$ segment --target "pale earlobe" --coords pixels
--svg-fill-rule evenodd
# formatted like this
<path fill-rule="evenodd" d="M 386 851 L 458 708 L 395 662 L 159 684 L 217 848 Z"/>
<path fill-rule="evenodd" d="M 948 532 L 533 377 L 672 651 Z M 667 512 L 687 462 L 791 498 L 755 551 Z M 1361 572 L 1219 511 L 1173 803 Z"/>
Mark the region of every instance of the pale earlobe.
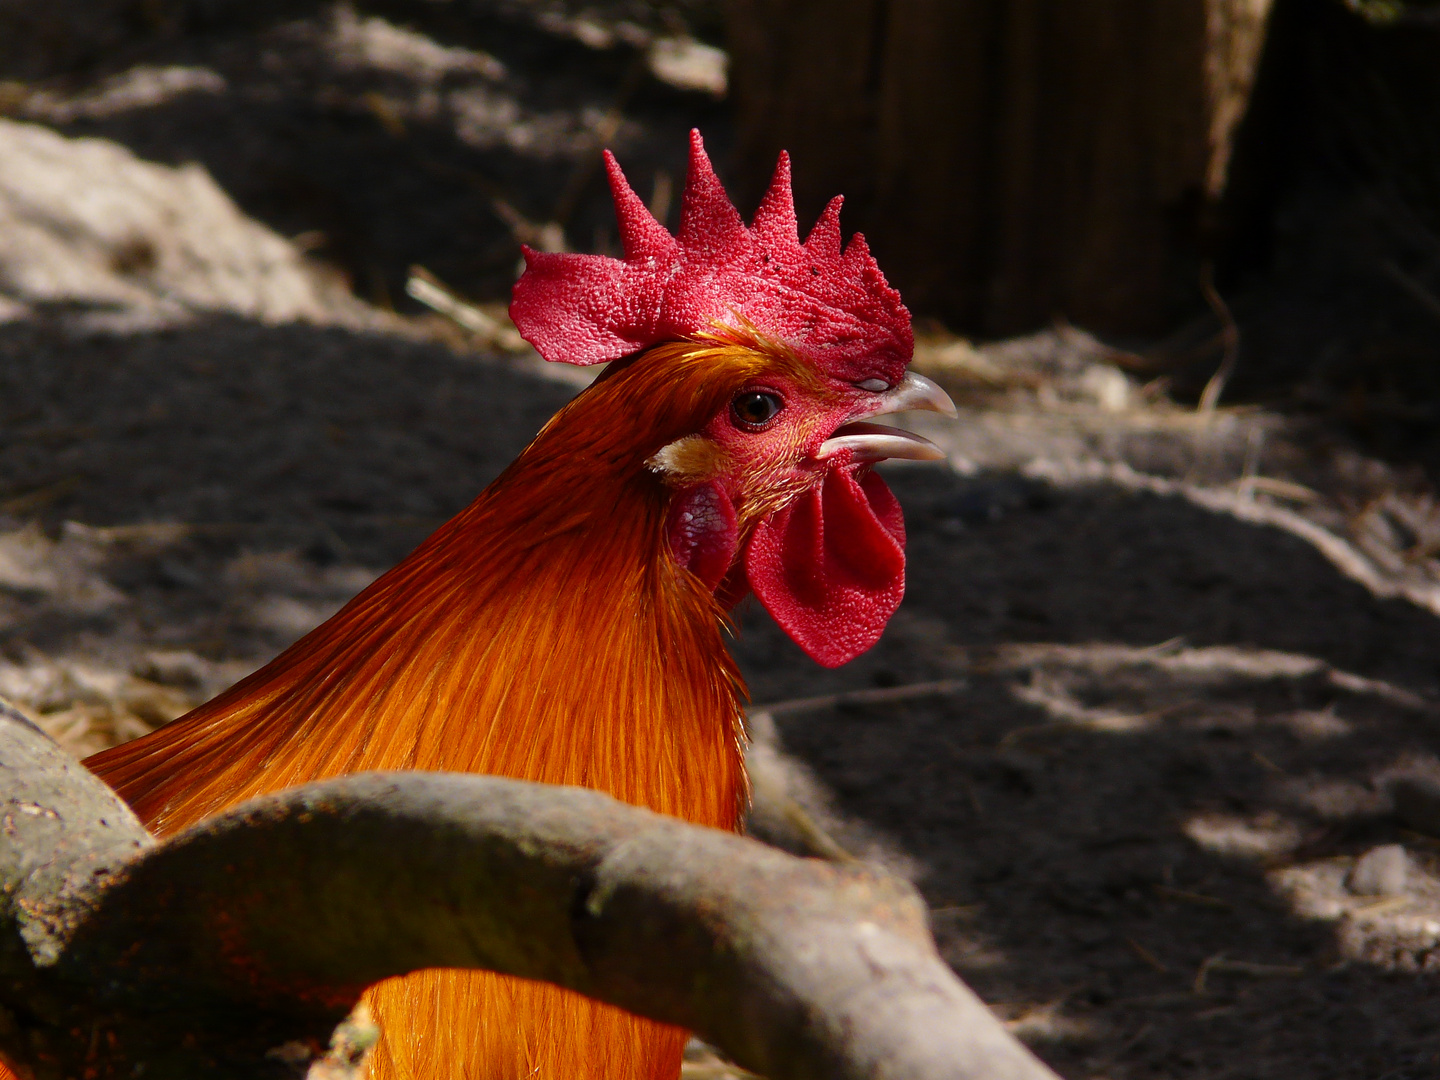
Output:
<path fill-rule="evenodd" d="M 690 435 L 669 443 L 654 454 L 645 462 L 646 468 L 661 475 L 671 486 L 683 486 L 712 479 L 719 473 L 722 462 L 723 451 L 714 441 L 699 435 Z"/>

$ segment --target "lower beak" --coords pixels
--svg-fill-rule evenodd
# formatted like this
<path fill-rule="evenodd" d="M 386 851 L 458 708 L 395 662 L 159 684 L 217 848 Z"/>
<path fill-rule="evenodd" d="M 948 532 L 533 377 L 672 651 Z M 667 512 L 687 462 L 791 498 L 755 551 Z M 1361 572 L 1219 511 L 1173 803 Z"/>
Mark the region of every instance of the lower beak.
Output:
<path fill-rule="evenodd" d="M 873 462 L 890 459 L 925 460 L 939 460 L 945 457 L 944 451 L 933 443 L 915 434 L 896 428 L 861 422 L 844 425 L 822 444 L 817 455 L 822 461 L 844 450 L 850 451 L 852 461 Z"/>
<path fill-rule="evenodd" d="M 945 452 L 933 443 L 917 435 L 897 428 L 862 422 L 853 422 L 841 426 L 819 448 L 816 458 L 823 460 L 847 449 L 853 461 L 874 462 L 889 459 L 922 460 L 942 460 Z M 909 411 L 935 411 L 953 417 L 957 415 L 954 404 L 942 388 L 923 376 L 908 372 L 901 382 L 876 398 L 876 408 L 864 415 L 871 417 Z"/>

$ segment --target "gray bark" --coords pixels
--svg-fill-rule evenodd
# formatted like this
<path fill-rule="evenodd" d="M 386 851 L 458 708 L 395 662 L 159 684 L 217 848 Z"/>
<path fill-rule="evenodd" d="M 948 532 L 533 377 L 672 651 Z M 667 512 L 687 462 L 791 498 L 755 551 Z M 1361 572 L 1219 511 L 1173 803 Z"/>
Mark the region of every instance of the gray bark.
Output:
<path fill-rule="evenodd" d="M 115 795 L 15 712 L 0 707 L 0 767 L 5 783 L 0 834 L 0 1052 L 36 1078 L 96 1077 L 241 1077 L 300 1075 L 317 1059 L 365 986 L 383 978 L 431 966 L 483 968 L 554 983 L 665 1022 L 689 1027 L 748 1068 L 774 1078 L 1037 1079 L 1054 1077 L 1011 1036 L 935 954 L 920 899 L 905 884 L 863 868 L 799 859 L 737 836 L 684 824 L 582 789 L 555 788 L 492 777 L 424 773 L 356 775 L 258 799 L 164 842 L 156 843 Z"/>

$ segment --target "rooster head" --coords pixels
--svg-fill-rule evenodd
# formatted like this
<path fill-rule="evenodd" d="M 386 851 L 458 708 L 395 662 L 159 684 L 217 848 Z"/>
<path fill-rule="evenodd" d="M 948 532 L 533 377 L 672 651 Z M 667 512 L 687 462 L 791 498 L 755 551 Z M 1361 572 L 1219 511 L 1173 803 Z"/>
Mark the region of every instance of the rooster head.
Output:
<path fill-rule="evenodd" d="M 671 488 L 667 535 L 672 555 L 728 605 L 752 590 L 786 632 L 821 665 L 839 666 L 873 646 L 903 596 L 905 532 L 900 506 L 872 466 L 881 459 L 941 459 L 940 448 L 913 434 L 871 422 L 878 416 L 921 408 L 954 414 L 953 403 L 935 383 L 905 370 L 914 351 L 910 314 L 881 273 L 859 233 L 842 247 L 837 196 L 803 242 L 798 237 L 788 156 L 782 153 L 769 189 L 749 227 L 728 199 L 706 155 L 698 132 L 692 132 L 690 167 L 676 236 L 649 213 L 608 152 L 606 162 L 624 244 L 624 258 L 525 250 L 527 269 L 515 287 L 510 316 L 545 359 L 584 365 L 626 359 L 607 373 L 608 392 L 631 399 L 632 413 L 654 415 L 643 464 Z"/>

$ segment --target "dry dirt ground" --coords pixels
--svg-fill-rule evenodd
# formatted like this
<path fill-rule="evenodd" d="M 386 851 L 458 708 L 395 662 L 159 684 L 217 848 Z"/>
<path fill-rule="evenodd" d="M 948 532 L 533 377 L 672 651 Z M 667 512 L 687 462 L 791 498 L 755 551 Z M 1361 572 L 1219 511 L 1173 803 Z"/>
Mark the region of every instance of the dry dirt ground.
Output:
<path fill-rule="evenodd" d="M 1043 1056 L 1069 1077 L 1416 1077 L 1440 1075 L 1431 954 L 1440 939 L 1440 843 L 1395 816 L 1393 779 L 1432 772 L 1440 713 L 1440 619 L 1406 598 L 1378 599 L 1297 536 L 1169 497 L 1107 484 L 1052 484 L 1007 468 L 965 475 L 937 466 L 892 472 L 910 527 L 910 593 L 882 643 L 868 656 L 834 673 L 809 664 L 755 606 L 742 610 L 736 647 L 757 703 L 788 702 L 756 716 L 760 832 L 795 847 L 837 846 L 912 876 L 931 903 L 943 953 Z M 222 320 L 136 336 L 76 338 L 27 323 L 0 330 L 0 473 L 7 487 L 0 547 L 0 686 L 79 752 L 139 732 L 211 694 L 309 628 L 480 490 L 575 387 L 539 377 L 526 363 L 489 358 L 400 335 Z M 985 428 L 986 414 L 967 413 L 951 429 L 958 442 Z"/>
<path fill-rule="evenodd" d="M 910 529 L 909 595 L 877 649 L 836 673 L 811 665 L 754 604 L 741 609 L 735 647 L 754 697 L 755 832 L 798 850 L 872 859 L 914 879 L 933 907 L 936 939 L 955 968 L 1066 1078 L 1440 1078 L 1440 1038 L 1432 1021 L 1440 960 L 1440 755 L 1440 519 L 1424 475 L 1368 459 L 1325 423 L 1238 409 L 1200 417 L 1132 378 L 1136 359 L 1065 329 L 980 350 L 947 338 L 925 342 L 919 361 L 963 402 L 960 420 L 924 426 L 950 453 L 949 465 L 891 471 Z M 129 334 L 80 334 L 68 308 L 35 304 L 31 316 L 0 324 L 0 689 L 78 754 L 136 735 L 209 697 L 310 629 L 476 494 L 577 387 L 529 359 L 449 346 L 431 329 L 376 317 L 368 326 L 272 325 L 220 314 Z M 447 23 L 449 5 L 426 5 L 421 35 L 317 6 L 258 30 L 144 37 L 83 72 L 0 85 L 0 113 L 121 141 L 147 160 L 202 162 L 246 211 L 337 265 L 367 299 L 398 303 L 411 261 L 476 294 L 513 273 L 516 238 L 538 243 L 552 220 L 589 248 L 613 243 L 592 159 L 601 140 L 621 147 L 643 193 L 658 203 L 679 171 L 683 130 L 698 119 L 724 147 L 724 111 L 704 92 L 655 77 L 654 40 L 687 33 L 674 19 L 598 24 L 556 6 L 495 4 L 492 21 Z"/>

